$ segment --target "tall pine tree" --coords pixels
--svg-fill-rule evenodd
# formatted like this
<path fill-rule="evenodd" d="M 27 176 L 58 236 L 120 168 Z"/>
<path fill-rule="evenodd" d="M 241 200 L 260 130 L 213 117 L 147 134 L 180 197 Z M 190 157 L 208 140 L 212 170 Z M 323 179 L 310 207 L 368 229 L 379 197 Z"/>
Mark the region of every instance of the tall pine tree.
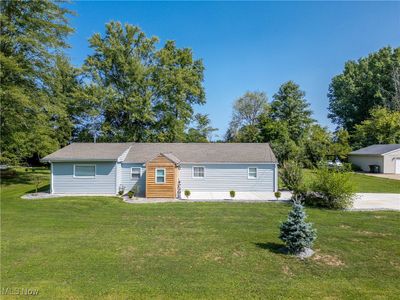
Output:
<path fill-rule="evenodd" d="M 305 98 L 305 92 L 300 89 L 299 85 L 291 81 L 289 81 L 281 85 L 277 93 L 273 96 L 273 100 L 271 104 L 271 109 L 270 116 L 277 121 L 285 121 L 287 125 L 290 136 L 292 140 L 297 140 L 303 137 L 309 126 L 314 121 L 311 117 L 312 113 L 310 109 L 310 105 Z"/>

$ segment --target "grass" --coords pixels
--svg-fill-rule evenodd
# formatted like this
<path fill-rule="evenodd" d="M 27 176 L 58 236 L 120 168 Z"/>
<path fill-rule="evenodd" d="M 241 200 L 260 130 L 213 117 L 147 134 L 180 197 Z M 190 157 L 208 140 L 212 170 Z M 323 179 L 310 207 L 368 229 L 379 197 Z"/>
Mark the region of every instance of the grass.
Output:
<path fill-rule="evenodd" d="M 311 259 L 302 261 L 281 252 L 282 244 L 278 238 L 278 226 L 287 216 L 289 205 L 280 203 L 241 204 L 237 203 L 177 203 L 138 205 L 127 204 L 115 197 L 82 197 L 33 200 L 22 200 L 19 196 L 35 188 L 26 173 L 20 173 L 19 179 L 3 181 L 1 192 L 1 274 L 2 288 L 27 288 L 40 290 L 37 299 L 126 299 L 161 298 L 165 299 L 216 298 L 266 298 L 270 299 L 289 298 L 322 298 L 339 299 L 371 298 L 388 299 L 400 294 L 400 212 L 348 212 L 308 209 L 309 219 L 318 230 L 318 237 L 315 247 L 317 254 Z M 35 176 L 49 177 L 46 172 L 38 172 Z M 46 189 L 47 181 L 41 186 Z"/>
<path fill-rule="evenodd" d="M 357 173 L 352 173 L 350 178 L 353 182 L 355 186 L 355 191 L 358 193 L 400 193 L 400 180 L 398 180 L 383 178 L 375 177 Z M 315 175 L 315 170 L 305 169 L 305 181 L 310 183 Z"/>

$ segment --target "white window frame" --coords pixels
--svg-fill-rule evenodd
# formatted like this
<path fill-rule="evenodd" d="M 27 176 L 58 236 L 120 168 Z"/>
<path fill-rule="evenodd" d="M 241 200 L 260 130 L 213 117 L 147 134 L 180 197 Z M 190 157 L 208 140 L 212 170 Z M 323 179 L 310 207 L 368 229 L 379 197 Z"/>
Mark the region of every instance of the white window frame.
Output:
<path fill-rule="evenodd" d="M 131 180 L 136 180 L 134 179 L 139 180 L 141 178 L 142 174 L 142 168 L 140 167 L 131 167 Z M 132 177 L 133 173 L 133 169 L 139 169 L 139 178 L 136 179 L 135 177 L 135 179 Z"/>
<path fill-rule="evenodd" d="M 254 180 L 258 178 L 258 168 L 256 167 L 248 167 L 248 173 L 247 173 L 249 181 L 250 180 Z M 256 175 L 255 177 L 251 177 L 250 174 L 250 169 L 255 169 L 256 171 Z"/>
<path fill-rule="evenodd" d="M 155 183 L 158 184 L 165 184 L 166 182 L 166 168 L 155 168 Z M 163 170 L 164 174 L 163 179 L 164 177 L 164 181 L 162 182 L 157 182 L 157 171 L 159 170 Z"/>
<path fill-rule="evenodd" d="M 74 164 L 73 173 L 73 177 L 75 178 L 79 178 L 86 179 L 95 178 L 96 176 L 96 164 Z M 90 167 L 94 167 L 94 176 L 77 176 L 76 173 L 76 166 Z"/>
<path fill-rule="evenodd" d="M 195 179 L 205 179 L 206 175 L 206 170 L 205 166 L 192 166 L 192 178 Z M 196 168 L 203 168 L 203 177 L 195 176 L 195 174 L 194 169 Z"/>

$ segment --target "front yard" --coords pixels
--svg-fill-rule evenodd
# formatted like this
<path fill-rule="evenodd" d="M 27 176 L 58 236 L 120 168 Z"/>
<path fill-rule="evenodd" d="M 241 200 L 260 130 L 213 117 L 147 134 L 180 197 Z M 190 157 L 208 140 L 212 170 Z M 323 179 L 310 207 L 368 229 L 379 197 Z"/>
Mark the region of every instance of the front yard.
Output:
<path fill-rule="evenodd" d="M 82 197 L 24 201 L 18 197 L 34 188 L 28 179 L 21 176 L 17 179 L 3 181 L 1 193 L 1 268 L 2 288 L 27 288 L 40 290 L 37 298 L 90 299 L 155 298 L 296 298 L 395 298 L 400 292 L 400 212 L 344 212 L 313 209 L 307 209 L 310 219 L 318 230 L 317 254 L 305 262 L 281 253 L 282 242 L 278 239 L 278 224 L 286 218 L 290 205 L 278 203 L 245 204 L 241 203 L 176 203 L 133 205 L 124 203 L 115 197 Z M 39 176 L 48 177 L 45 172 Z"/>

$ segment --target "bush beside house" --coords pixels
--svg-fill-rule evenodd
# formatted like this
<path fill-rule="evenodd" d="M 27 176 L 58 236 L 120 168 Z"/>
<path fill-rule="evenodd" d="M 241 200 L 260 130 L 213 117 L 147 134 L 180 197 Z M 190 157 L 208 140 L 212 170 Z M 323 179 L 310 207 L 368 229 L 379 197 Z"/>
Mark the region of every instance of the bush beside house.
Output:
<path fill-rule="evenodd" d="M 351 181 L 349 172 L 321 167 L 317 170 L 315 180 L 312 182 L 311 187 L 312 192 L 308 192 L 305 198 L 305 204 L 312 206 L 334 209 L 345 209 L 352 206 L 355 193 L 355 189 L 354 185 Z"/>
<path fill-rule="evenodd" d="M 293 192 L 292 200 L 311 206 L 333 209 L 344 209 L 349 207 L 352 205 L 355 194 L 355 188 L 350 178 L 351 174 L 349 172 L 351 165 L 344 165 L 339 168 L 329 168 L 324 164 L 319 164 L 316 170 L 316 175 L 310 183 L 305 184 L 303 180 L 304 176 L 302 168 L 297 162 L 291 161 L 287 161 L 283 163 L 280 171 L 280 175 L 283 182 L 286 187 Z"/>
<path fill-rule="evenodd" d="M 191 194 L 190 190 L 186 190 L 185 189 L 184 194 L 187 199 L 189 198 Z"/>

